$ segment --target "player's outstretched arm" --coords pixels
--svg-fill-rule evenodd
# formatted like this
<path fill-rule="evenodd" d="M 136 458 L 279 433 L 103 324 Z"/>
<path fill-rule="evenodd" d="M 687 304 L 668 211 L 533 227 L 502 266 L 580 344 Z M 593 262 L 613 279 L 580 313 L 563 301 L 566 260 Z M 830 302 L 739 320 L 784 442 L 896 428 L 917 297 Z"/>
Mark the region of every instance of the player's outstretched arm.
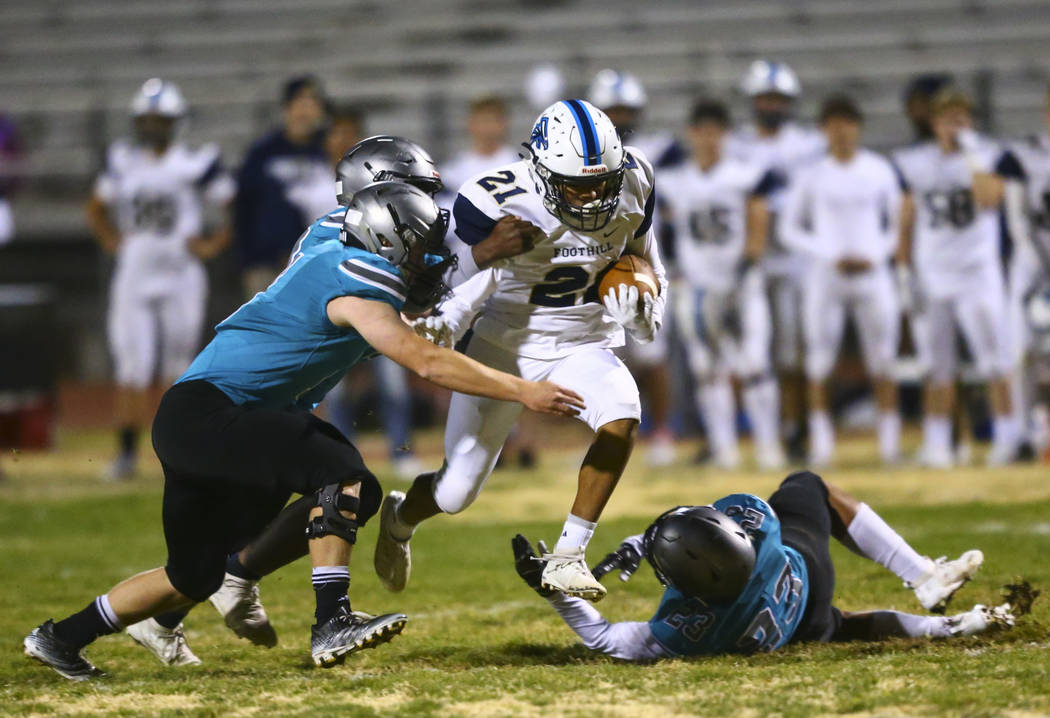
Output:
<path fill-rule="evenodd" d="M 531 382 L 490 368 L 452 350 L 437 346 L 415 334 L 390 304 L 381 301 L 346 296 L 333 299 L 327 306 L 328 317 L 335 325 L 355 329 L 375 350 L 430 381 L 453 391 L 508 401 L 516 401 L 535 411 L 564 416 L 574 416 L 585 407 L 582 397 L 572 391 L 548 382 Z"/>
<path fill-rule="evenodd" d="M 651 661 L 671 656 L 654 638 L 648 624 L 641 622 L 628 622 L 610 623 L 585 599 L 569 597 L 557 592 L 544 592 L 539 584 L 543 565 L 526 537 L 518 533 L 512 540 L 512 548 L 517 572 L 528 585 L 547 599 L 566 623 L 581 639 L 586 647 L 620 659 L 634 661 Z"/>
<path fill-rule="evenodd" d="M 116 251 L 120 243 L 120 235 L 110 217 L 107 205 L 98 195 L 92 195 L 85 208 L 85 212 L 88 224 L 95 238 L 105 251 L 112 253 Z"/>

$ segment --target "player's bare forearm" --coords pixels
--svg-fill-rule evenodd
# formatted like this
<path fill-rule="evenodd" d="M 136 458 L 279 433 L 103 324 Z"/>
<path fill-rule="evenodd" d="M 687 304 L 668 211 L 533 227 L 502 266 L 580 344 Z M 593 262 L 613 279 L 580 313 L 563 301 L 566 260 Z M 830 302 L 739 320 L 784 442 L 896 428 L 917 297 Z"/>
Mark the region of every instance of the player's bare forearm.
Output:
<path fill-rule="evenodd" d="M 976 171 L 973 175 L 973 193 L 975 202 L 981 209 L 993 209 L 999 206 L 1003 198 L 1005 184 L 1003 178 L 995 174 Z"/>
<path fill-rule="evenodd" d="M 452 350 L 437 346 L 415 334 L 390 305 L 379 301 L 345 296 L 332 300 L 327 307 L 328 318 L 336 325 L 355 329 L 377 351 L 429 381 L 457 392 L 522 403 L 533 410 L 573 417 L 584 406 L 583 400 L 575 393 L 547 382 L 531 382 L 490 368 Z"/>
<path fill-rule="evenodd" d="M 915 215 L 915 206 L 913 197 L 909 192 L 902 195 L 899 218 L 899 235 L 896 252 L 896 262 L 900 265 L 910 265 L 912 237 Z"/>
<path fill-rule="evenodd" d="M 232 226 L 226 224 L 208 234 L 191 240 L 191 251 L 202 260 L 209 260 L 221 254 L 230 244 L 232 240 Z"/>
<path fill-rule="evenodd" d="M 115 252 L 120 243 L 119 232 L 110 219 L 107 206 L 96 196 L 92 196 L 85 209 L 86 218 L 89 226 L 96 240 L 105 251 Z"/>
<path fill-rule="evenodd" d="M 745 256 L 754 262 L 761 258 L 765 250 L 766 239 L 768 235 L 770 223 L 770 217 L 767 203 L 764 199 L 753 197 L 748 200 L 747 207 L 747 237 L 745 247 Z"/>

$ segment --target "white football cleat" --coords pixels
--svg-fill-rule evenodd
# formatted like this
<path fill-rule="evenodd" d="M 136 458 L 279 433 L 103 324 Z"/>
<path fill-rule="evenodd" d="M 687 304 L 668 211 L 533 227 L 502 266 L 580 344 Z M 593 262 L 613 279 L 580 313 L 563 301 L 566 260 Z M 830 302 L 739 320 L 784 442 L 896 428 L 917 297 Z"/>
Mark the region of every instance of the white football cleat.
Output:
<path fill-rule="evenodd" d="M 1008 465 L 1012 463 L 1017 459 L 1019 451 L 1018 444 L 1010 442 L 994 442 L 986 457 L 986 465 L 989 467 L 1000 467 Z"/>
<path fill-rule="evenodd" d="M 410 577 L 411 567 L 411 552 L 409 543 L 410 539 L 400 540 L 394 537 L 392 530 L 396 522 L 396 512 L 405 499 L 405 493 L 398 491 L 390 491 L 384 500 L 380 512 L 380 523 L 374 557 L 374 568 L 381 582 L 386 589 L 395 592 L 403 591 Z"/>
<path fill-rule="evenodd" d="M 712 463 L 716 468 L 728 471 L 736 470 L 739 466 L 740 460 L 738 451 L 735 445 L 714 451 L 712 457 Z"/>
<path fill-rule="evenodd" d="M 949 561 L 942 557 L 930 562 L 930 567 L 926 574 L 911 584 L 905 583 L 906 587 L 913 589 L 921 605 L 927 610 L 934 612 L 943 612 L 954 593 L 974 576 L 983 562 L 983 554 L 979 549 L 966 552 L 956 560 Z"/>
<path fill-rule="evenodd" d="M 120 454 L 106 467 L 101 476 L 102 480 L 106 482 L 116 483 L 131 480 L 137 475 L 137 459 L 133 454 Z"/>
<path fill-rule="evenodd" d="M 392 468 L 395 475 L 399 478 L 405 480 L 413 479 L 424 471 L 425 467 L 422 461 L 413 454 L 409 453 L 401 453 L 392 459 Z"/>
<path fill-rule="evenodd" d="M 768 445 L 756 446 L 756 463 L 759 469 L 763 471 L 781 470 L 787 465 L 787 461 L 785 453 L 779 443 L 775 443 Z"/>
<path fill-rule="evenodd" d="M 247 639 L 254 644 L 272 648 L 277 644 L 277 636 L 260 601 L 258 583 L 226 573 L 221 587 L 209 597 L 209 601 L 223 617 L 226 624 L 238 637 Z"/>
<path fill-rule="evenodd" d="M 594 602 L 601 600 L 607 593 L 606 588 L 594 578 L 586 563 L 584 549 L 580 548 L 574 551 L 546 553 L 540 559 L 546 563 L 541 578 L 541 587 L 558 591 L 567 595 L 578 597 Z"/>
<path fill-rule="evenodd" d="M 954 459 L 950 448 L 936 449 L 924 445 L 920 450 L 917 457 L 919 465 L 926 468 L 941 469 L 947 469 L 953 467 Z"/>
<path fill-rule="evenodd" d="M 136 642 L 149 650 L 165 665 L 174 666 L 198 665 L 202 662 L 192 651 L 187 644 L 182 623 L 172 630 L 160 625 L 153 617 L 128 626 L 125 632 Z"/>
<path fill-rule="evenodd" d="M 979 634 L 993 628 L 1006 629 L 1013 627 L 1016 619 L 1012 613 L 1010 603 L 1005 603 L 999 606 L 991 607 L 976 605 L 970 611 L 947 618 L 950 632 L 953 637 L 970 636 Z"/>
<path fill-rule="evenodd" d="M 651 438 L 646 456 L 646 462 L 650 467 L 659 468 L 670 466 L 675 462 L 676 456 L 675 446 L 672 438 L 665 434 L 660 435 L 655 435 Z"/>

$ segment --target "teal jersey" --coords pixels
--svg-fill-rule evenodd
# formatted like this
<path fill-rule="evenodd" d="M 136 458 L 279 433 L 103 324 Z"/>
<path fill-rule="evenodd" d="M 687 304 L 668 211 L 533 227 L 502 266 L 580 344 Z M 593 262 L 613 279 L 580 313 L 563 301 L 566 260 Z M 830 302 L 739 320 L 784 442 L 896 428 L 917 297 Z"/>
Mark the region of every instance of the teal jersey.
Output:
<path fill-rule="evenodd" d="M 648 621 L 652 633 L 659 643 L 671 653 L 682 656 L 710 655 L 774 650 L 789 642 L 801 621 L 808 596 L 808 573 L 800 552 L 781 543 L 780 522 L 772 508 L 762 499 L 750 494 L 734 494 L 716 501 L 713 506 L 737 522 L 750 536 L 756 548 L 756 565 L 751 577 L 740 596 L 730 605 L 709 605 L 699 599 L 687 597 L 672 587 L 667 587 L 656 614 Z"/>
<path fill-rule="evenodd" d="M 219 388 L 237 404 L 275 408 L 315 406 L 351 367 L 377 354 L 355 330 L 335 326 L 327 317 L 327 304 L 336 297 L 349 296 L 384 302 L 400 312 L 407 292 L 398 268 L 377 255 L 343 244 L 339 238 L 344 209 L 338 209 L 315 222 L 297 242 L 287 267 L 265 292 L 261 292 L 216 327 L 216 335 L 177 382 L 204 379 Z"/>

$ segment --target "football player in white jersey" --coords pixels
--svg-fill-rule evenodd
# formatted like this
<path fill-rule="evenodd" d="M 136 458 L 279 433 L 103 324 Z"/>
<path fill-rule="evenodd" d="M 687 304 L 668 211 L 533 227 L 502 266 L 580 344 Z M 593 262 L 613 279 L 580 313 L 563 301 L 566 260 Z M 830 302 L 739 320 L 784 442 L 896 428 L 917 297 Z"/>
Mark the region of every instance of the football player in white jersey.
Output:
<path fill-rule="evenodd" d="M 463 184 L 487 170 L 517 161 L 520 157 L 518 150 L 508 144 L 509 121 L 506 101 L 498 95 L 481 95 L 470 102 L 466 128 L 470 139 L 470 147 L 454 157 L 440 169 L 447 191 L 438 196 L 439 205 L 451 211 L 456 197 L 455 193 Z M 450 226 L 448 242 L 459 259 L 451 274 L 450 281 L 453 286 L 465 280 L 500 256 L 484 252 L 484 243 L 469 247 L 456 237 L 454 221 Z M 533 466 L 537 459 L 536 437 L 538 417 L 530 413 L 524 413 L 507 442 L 507 456 L 517 455 L 519 464 L 525 468 Z"/>
<path fill-rule="evenodd" d="M 972 131 L 972 100 L 962 92 L 951 87 L 941 90 L 932 101 L 930 118 L 936 139 L 898 151 L 894 157 L 906 194 L 902 208 L 901 251 L 913 262 L 920 313 L 915 323 L 917 342 L 927 370 L 924 398 L 923 448 L 919 459 L 928 466 L 945 467 L 952 465 L 950 417 L 955 403 L 956 355 L 956 326 L 963 334 L 979 374 L 987 383 L 993 419 L 993 447 L 987 458 L 990 465 L 1002 464 L 1015 458 L 1020 433 L 1012 413 L 1009 377 L 1011 366 L 1005 288 L 999 253 L 998 208 L 1003 197 L 1004 180 L 1016 174 L 1016 162 L 996 144 Z"/>
<path fill-rule="evenodd" d="M 135 140 L 116 140 L 107 151 L 105 170 L 99 175 L 86 211 L 89 225 L 103 249 L 116 255 L 108 315 L 108 337 L 115 367 L 117 390 L 115 416 L 119 429 L 119 454 L 105 476 L 112 479 L 127 478 L 135 473 L 137 437 L 147 418 L 147 391 L 153 380 L 158 362 L 162 379 L 172 381 L 184 371 L 199 349 L 207 294 L 207 279 L 202 261 L 218 255 L 230 242 L 230 226 L 225 219 L 212 231 L 205 234 L 206 208 L 226 208 L 235 193 L 233 179 L 224 168 L 216 144 L 193 149 L 177 139 L 179 126 L 188 109 L 176 84 L 155 78 L 146 81 L 131 101 Z"/>
<path fill-rule="evenodd" d="M 1012 377 L 1012 399 L 1015 419 L 1023 434 L 1029 438 L 1040 453 L 1046 449 L 1047 437 L 1034 435 L 1031 417 L 1035 379 L 1033 372 L 1033 333 L 1029 310 L 1043 305 L 1030 303 L 1035 294 L 1045 295 L 1050 278 L 1050 130 L 1015 144 L 1011 151 L 1018 161 L 1023 182 L 1008 182 L 1005 192 L 1006 214 L 1015 249 L 1011 259 L 1008 282 L 1012 361 L 1014 369 Z M 1046 124 L 1050 128 L 1050 86 L 1046 98 Z"/>
<path fill-rule="evenodd" d="M 834 432 L 828 408 L 826 381 L 839 351 L 847 311 L 856 323 L 866 367 L 873 382 L 879 414 L 877 431 L 880 457 L 884 463 L 893 464 L 898 460 L 900 427 L 894 369 L 899 336 L 899 304 L 889 263 L 898 246 L 901 192 L 896 173 L 888 160 L 860 146 L 862 115 L 852 98 L 836 94 L 824 100 L 819 121 L 828 141 L 829 153 L 812 165 L 797 171 L 780 215 L 780 237 L 806 259 L 803 289 L 803 328 L 808 386 L 810 465 L 828 466 L 834 455 Z"/>
<path fill-rule="evenodd" d="M 757 60 L 752 63 L 741 84 L 741 89 L 751 99 L 754 124 L 740 128 L 727 141 L 727 154 L 761 164 L 778 172 L 788 185 L 795 169 L 824 154 L 827 146 L 821 133 L 792 120 L 793 110 L 802 90 L 796 73 L 785 63 L 768 60 Z M 785 428 L 789 449 L 793 456 L 799 454 L 804 430 L 804 378 L 802 362 L 801 277 L 800 260 L 783 246 L 776 234 L 776 218 L 783 196 L 783 189 L 769 197 L 769 208 L 772 215 L 770 243 L 763 265 L 769 288 L 774 329 L 773 356 L 780 379 Z"/>
<path fill-rule="evenodd" d="M 649 134 L 638 133 L 647 100 L 647 94 L 641 82 L 632 74 L 611 69 L 603 69 L 596 74 L 588 90 L 588 101 L 606 114 L 614 124 L 623 142 L 638 148 L 651 162 L 658 176 L 663 169 L 682 163 L 685 158 L 685 150 L 671 133 Z M 638 379 L 650 425 L 649 444 L 646 456 L 649 466 L 667 466 L 675 461 L 674 437 L 670 425 L 671 396 L 669 367 L 671 327 L 665 325 L 652 341 L 646 344 L 635 342 L 628 334 L 624 350 L 625 360 Z M 660 237 L 660 206 L 654 219 L 657 224 L 657 236 Z"/>
<path fill-rule="evenodd" d="M 523 377 L 555 377 L 579 391 L 588 406 L 578 417 L 597 433 L 579 472 L 579 489 L 556 548 L 545 557 L 544 584 L 568 594 L 598 600 L 606 593 L 585 564 L 585 547 L 630 455 L 640 416 L 639 393 L 630 372 L 610 350 L 623 344 L 624 327 L 642 340 L 651 340 L 661 323 L 667 284 L 651 227 L 655 201 L 652 168 L 639 152 L 623 146 L 609 117 L 583 100 L 565 100 L 552 105 L 537 118 L 528 145 L 531 157 L 484 173 L 463 185 L 454 205 L 458 236 L 469 245 L 483 240 L 502 217 L 515 216 L 538 227 L 542 234 L 530 251 L 502 261 L 460 286 L 421 327 L 436 337 L 463 334 L 478 311 L 466 353 L 492 367 L 502 367 Z M 445 432 L 445 464 L 439 472 L 418 477 L 408 493 L 392 492 L 384 502 L 375 557 L 376 570 L 387 589 L 402 590 L 410 570 L 409 540 L 418 522 L 439 513 L 457 513 L 471 504 L 483 486 L 520 411 L 502 401 L 475 401 L 458 392 L 452 398 Z M 600 272 L 625 253 L 640 255 L 652 265 L 659 284 L 656 296 L 622 284 L 600 299 L 596 290 Z"/>
<path fill-rule="evenodd" d="M 664 196 L 674 230 L 675 266 L 684 281 L 674 297 L 675 325 L 684 344 L 697 388 L 697 404 L 715 464 L 723 468 L 735 468 L 738 463 L 736 412 L 731 377 L 739 379 L 743 402 L 752 425 L 757 463 L 763 470 L 781 467 L 785 461 L 779 438 L 779 396 L 770 361 L 771 320 L 760 263 L 765 248 L 769 219 L 767 197 L 780 185 L 775 174 L 761 165 L 724 154 L 724 143 L 730 116 L 723 102 L 701 98 L 692 109 L 689 131 L 692 153 L 691 160 L 660 175 L 664 186 L 674 188 Z"/>

